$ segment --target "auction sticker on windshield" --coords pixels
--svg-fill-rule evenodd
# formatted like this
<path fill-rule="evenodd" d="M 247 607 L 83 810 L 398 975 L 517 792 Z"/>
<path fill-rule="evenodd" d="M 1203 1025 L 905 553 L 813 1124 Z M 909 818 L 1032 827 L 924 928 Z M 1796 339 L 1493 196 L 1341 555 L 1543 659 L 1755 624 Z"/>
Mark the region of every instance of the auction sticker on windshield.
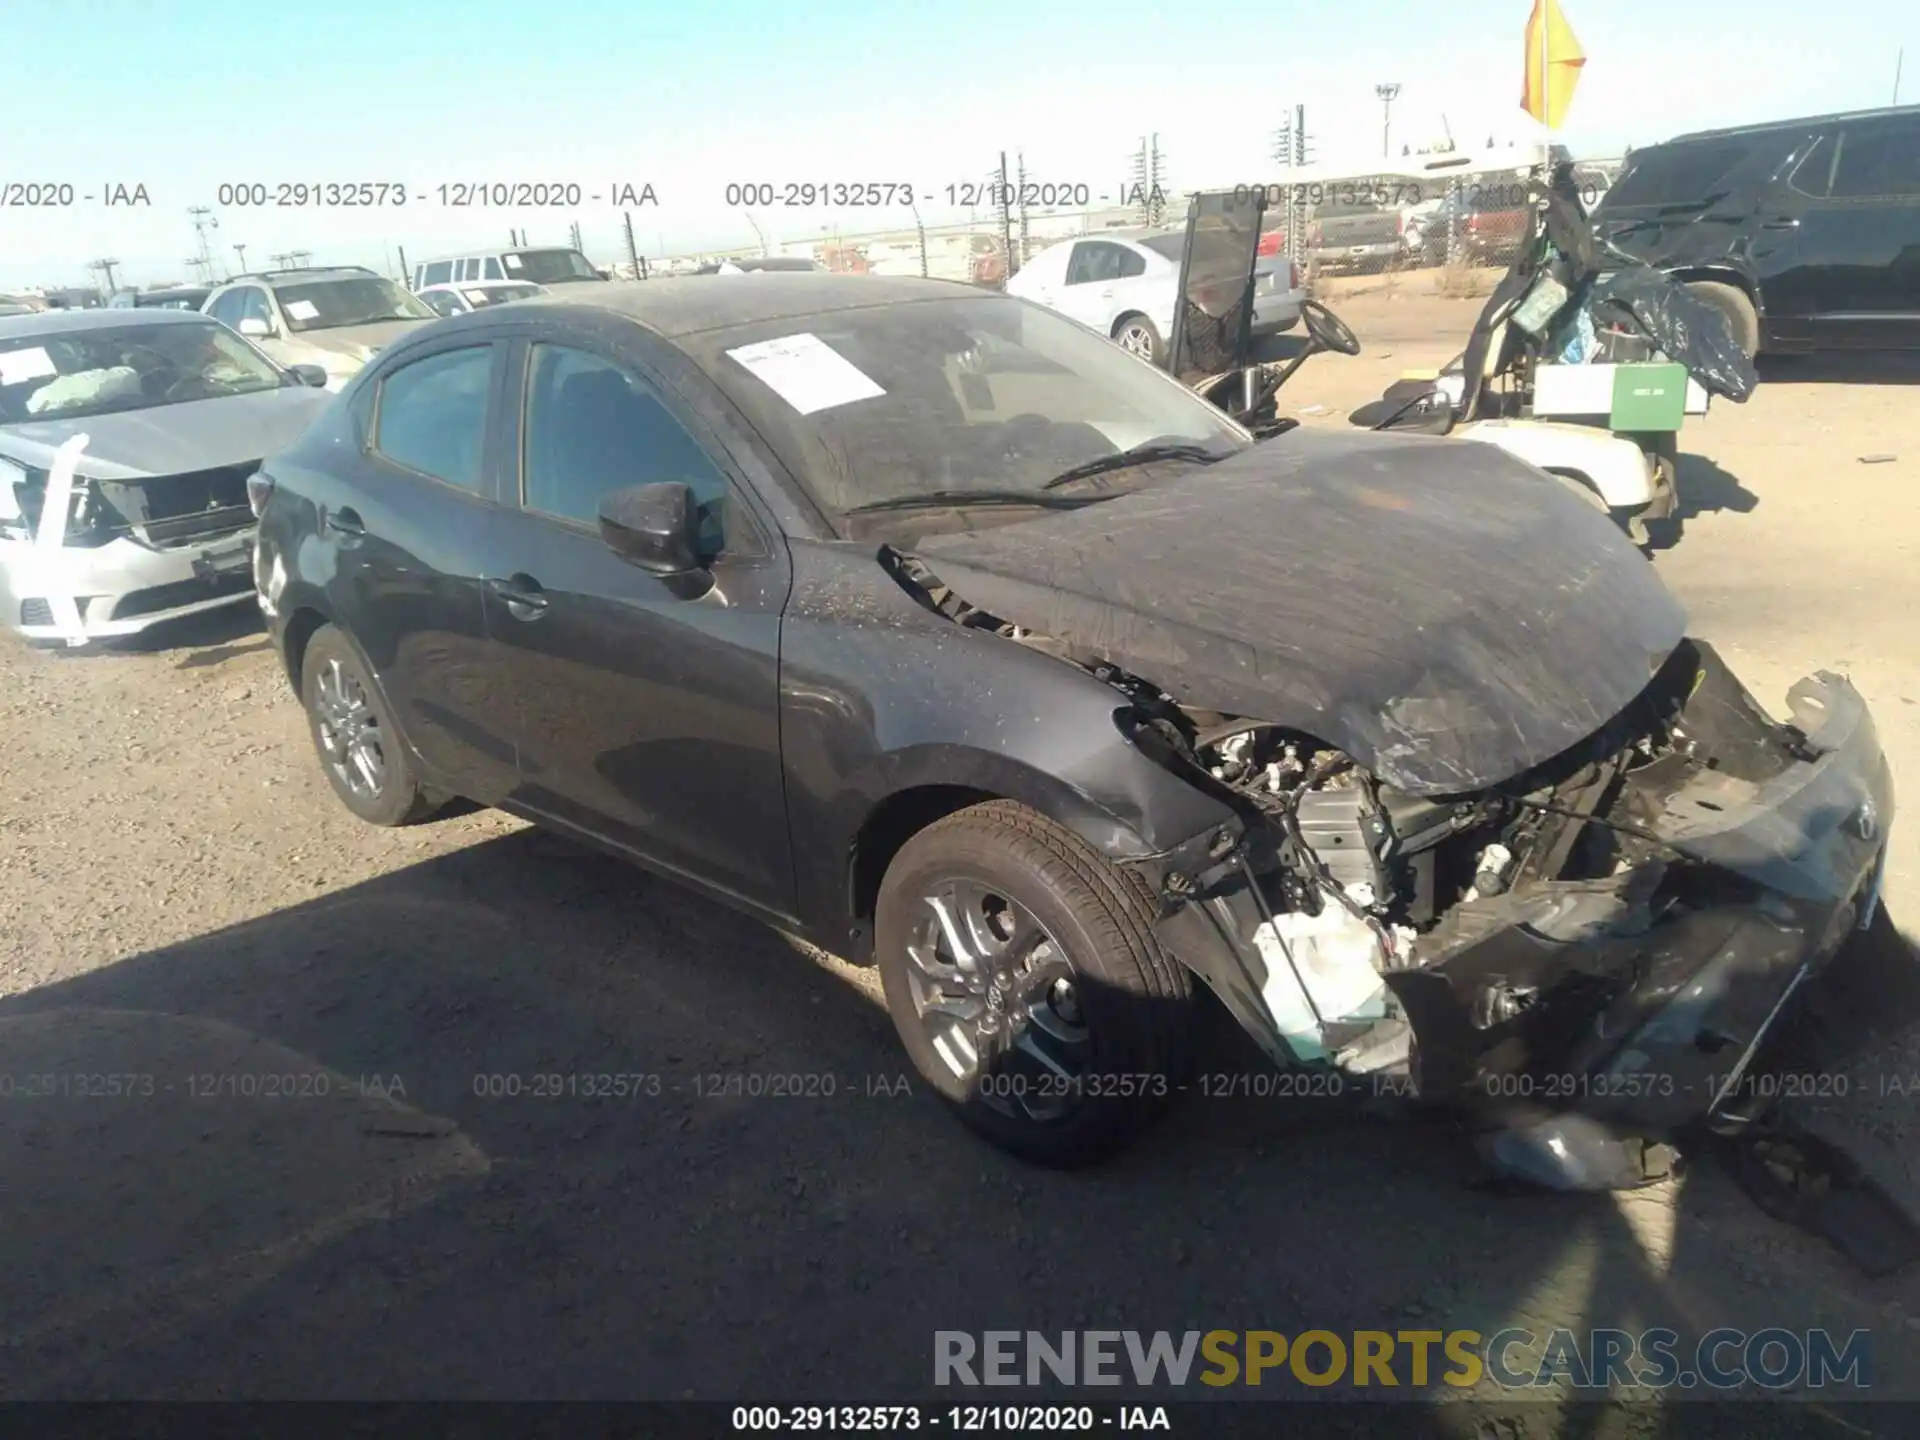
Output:
<path fill-rule="evenodd" d="M 13 385 L 57 374 L 57 369 L 45 348 L 35 347 L 0 352 L 0 384 Z"/>
<path fill-rule="evenodd" d="M 725 352 L 802 415 L 886 394 L 882 387 L 812 333 L 802 333 L 732 349 Z"/>
<path fill-rule="evenodd" d="M 287 303 L 284 308 L 287 315 L 293 319 L 302 320 L 311 320 L 318 317 L 318 307 L 310 300 L 296 300 Z"/>

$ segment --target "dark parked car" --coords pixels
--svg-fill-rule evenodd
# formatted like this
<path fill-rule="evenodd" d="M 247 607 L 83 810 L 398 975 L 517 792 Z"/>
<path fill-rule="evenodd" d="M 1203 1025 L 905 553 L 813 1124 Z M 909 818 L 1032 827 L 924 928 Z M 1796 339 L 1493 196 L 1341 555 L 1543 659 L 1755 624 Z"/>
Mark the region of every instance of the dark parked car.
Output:
<path fill-rule="evenodd" d="M 1791 120 L 1687 135 L 1631 154 L 1625 170 L 1594 212 L 1595 232 L 1627 257 L 1668 270 L 1724 310 L 1748 352 L 1920 347 L 1920 106 Z"/>
<path fill-rule="evenodd" d="M 1507 1169 L 1565 1186 L 1640 1183 L 1664 1163 L 1657 1143 L 1744 1095 L 1739 1080 L 1788 995 L 1872 910 L 1893 795 L 1863 700 L 1836 675 L 1801 680 L 1779 725 L 1749 698 L 1626 537 L 1571 492 L 1494 448 L 1438 439 L 1293 431 L 1261 444 L 1166 375 L 1047 308 L 938 281 L 775 273 L 736 287 L 687 277 L 538 298 L 442 321 L 396 340 L 255 483 L 260 599 L 332 788 L 357 816 L 393 826 L 464 795 L 606 847 L 880 971 L 890 1012 L 918 1071 L 973 1125 L 1016 1152 L 1063 1163 L 1109 1150 L 1187 1084 L 1200 983 L 1281 1063 L 1307 1067 L 1323 1092 L 1371 1083 L 1491 1107 L 1490 1153 Z"/>

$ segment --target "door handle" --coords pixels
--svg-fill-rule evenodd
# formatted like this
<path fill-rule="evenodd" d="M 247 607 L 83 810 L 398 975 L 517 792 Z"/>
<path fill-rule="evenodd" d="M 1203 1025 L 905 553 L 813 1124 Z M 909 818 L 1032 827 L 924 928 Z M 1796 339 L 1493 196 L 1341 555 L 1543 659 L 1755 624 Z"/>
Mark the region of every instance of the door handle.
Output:
<path fill-rule="evenodd" d="M 488 589 L 502 600 L 508 611 L 514 618 L 526 621 L 536 620 L 546 612 L 549 601 L 542 588 L 534 578 L 523 573 L 516 573 L 510 577 L 489 579 L 486 583 Z"/>
<path fill-rule="evenodd" d="M 323 512 L 324 525 L 343 536 L 358 538 L 365 535 L 365 526 L 355 510 L 350 507 Z"/>

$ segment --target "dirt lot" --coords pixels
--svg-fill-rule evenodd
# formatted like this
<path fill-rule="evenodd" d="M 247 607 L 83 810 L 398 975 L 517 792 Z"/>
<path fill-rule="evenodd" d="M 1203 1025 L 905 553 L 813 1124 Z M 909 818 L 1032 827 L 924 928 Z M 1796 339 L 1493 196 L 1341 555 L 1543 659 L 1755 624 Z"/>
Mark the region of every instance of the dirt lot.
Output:
<path fill-rule="evenodd" d="M 1138 1149 L 1095 1174 L 1029 1170 L 963 1134 L 918 1085 L 896 1094 L 903 1061 L 866 977 L 659 882 L 485 811 L 398 833 L 361 828 L 323 788 L 298 710 L 248 613 L 102 654 L 53 655 L 0 644 L 0 1185 L 7 1222 L 0 1243 L 0 1397 L 883 1397 L 927 1388 L 935 1329 L 1535 1327 L 1870 1327 L 1876 1392 L 1920 1393 L 1920 1290 L 1911 1277 L 1868 1279 L 1820 1240 L 1765 1217 L 1714 1162 L 1632 1197 L 1514 1197 L 1474 1189 L 1455 1134 L 1325 1101 L 1190 1102 Z M 1848 670 L 1869 696 L 1899 777 L 1920 775 L 1919 363 L 1877 359 L 1776 365 L 1750 405 L 1718 408 L 1684 435 L 1685 535 L 1656 564 L 1763 700 L 1812 668 Z M 1828 1119 L 1915 1196 L 1912 1105 L 1920 1080 L 1910 961 L 1885 926 L 1836 979 L 1830 1033 L 1870 1020 Z M 1318 425 L 1458 347 L 1476 307 L 1406 283 L 1337 301 L 1368 353 L 1313 360 L 1289 392 Z M 1894 921 L 1920 910 L 1920 823 L 1898 825 L 1885 894 Z M 550 1074 L 638 1076 L 629 1099 L 485 1095 Z M 833 1095 L 778 1099 L 741 1093 L 779 1075 L 832 1076 Z M 118 1076 L 125 1094 L 31 1094 L 43 1076 Z"/>

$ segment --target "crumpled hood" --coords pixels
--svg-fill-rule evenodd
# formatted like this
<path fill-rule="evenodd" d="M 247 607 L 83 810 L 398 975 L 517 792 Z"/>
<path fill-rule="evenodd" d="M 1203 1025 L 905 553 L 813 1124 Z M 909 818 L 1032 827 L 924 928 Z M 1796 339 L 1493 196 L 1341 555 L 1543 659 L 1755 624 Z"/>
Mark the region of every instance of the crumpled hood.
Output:
<path fill-rule="evenodd" d="M 333 400 L 332 394 L 306 386 L 287 386 L 271 390 L 71 419 L 54 418 L 0 427 L 0 456 L 31 467 L 50 469 L 59 446 L 75 434 L 86 434 L 90 441 L 78 464 L 77 474 L 108 480 L 133 480 L 212 469 L 259 460 L 290 445 Z"/>
<path fill-rule="evenodd" d="M 433 322 L 428 319 L 400 319 L 360 325 L 288 333 L 283 339 L 291 344 L 309 347 L 345 357 L 356 365 L 363 364 L 375 353 L 396 341 L 413 329 Z"/>
<path fill-rule="evenodd" d="M 1483 789 L 1532 768 L 1591 735 L 1638 696 L 1685 632 L 1686 615 L 1647 562 L 1609 520 L 1557 481 L 1488 445 L 1456 439 L 1294 431 L 1219 462 L 1080 509 L 972 533 L 937 536 L 910 548 L 958 595 L 1003 620 L 1046 634 L 1128 670 L 1191 705 L 1295 727 L 1345 751 L 1387 783 L 1418 794 L 1453 794 Z"/>

